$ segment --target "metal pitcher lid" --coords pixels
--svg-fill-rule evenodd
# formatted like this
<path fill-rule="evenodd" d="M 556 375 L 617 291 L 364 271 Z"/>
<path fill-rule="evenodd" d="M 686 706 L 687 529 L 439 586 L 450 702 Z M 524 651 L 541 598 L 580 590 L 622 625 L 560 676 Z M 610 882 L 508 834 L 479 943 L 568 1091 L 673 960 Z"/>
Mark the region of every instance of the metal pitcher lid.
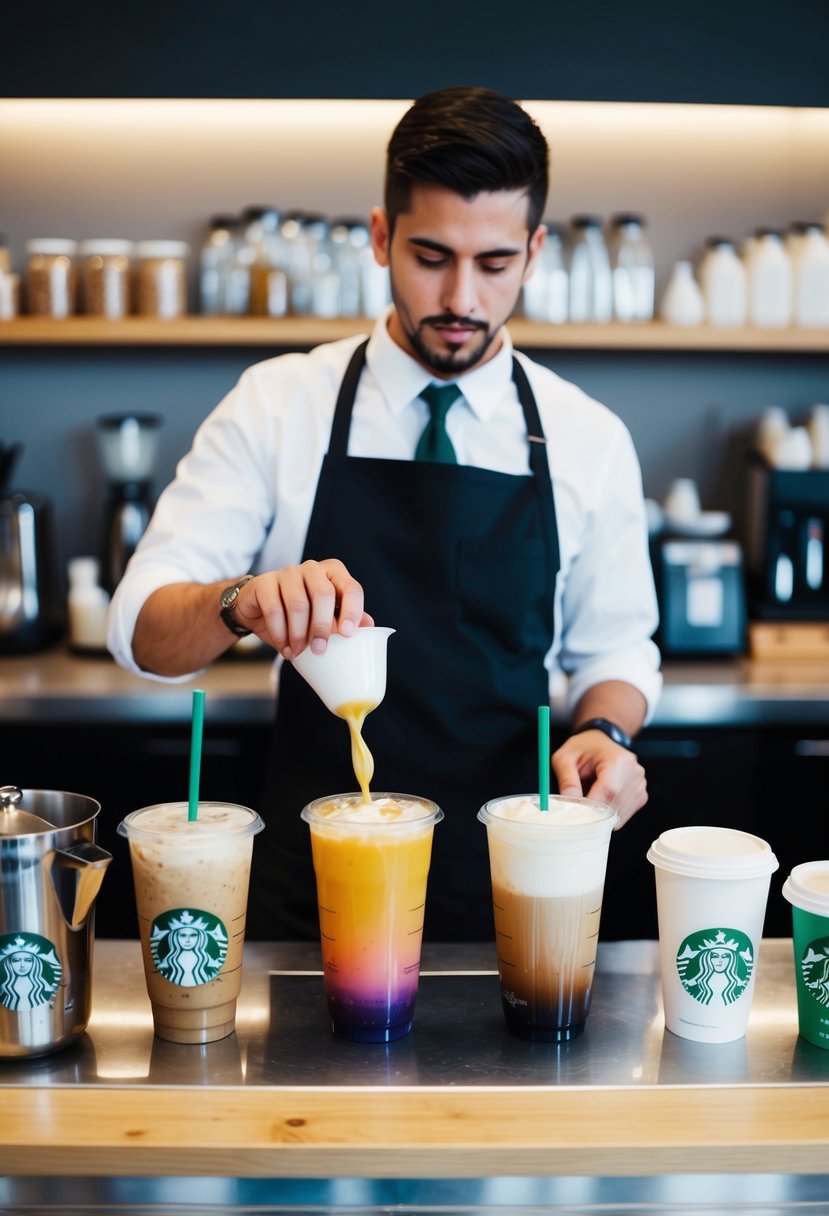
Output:
<path fill-rule="evenodd" d="M 0 788 L 0 836 L 10 836 L 27 835 L 56 830 L 56 826 L 37 815 L 18 808 L 23 796 L 22 791 L 19 787 L 8 785 Z"/>

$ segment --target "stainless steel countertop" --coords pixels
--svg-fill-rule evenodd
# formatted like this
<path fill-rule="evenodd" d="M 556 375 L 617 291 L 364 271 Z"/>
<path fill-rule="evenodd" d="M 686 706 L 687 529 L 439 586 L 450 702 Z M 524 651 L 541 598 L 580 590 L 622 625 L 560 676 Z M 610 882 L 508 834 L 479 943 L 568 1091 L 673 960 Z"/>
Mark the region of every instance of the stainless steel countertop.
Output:
<path fill-rule="evenodd" d="M 95 950 L 93 1013 L 86 1035 L 73 1047 L 40 1060 L 0 1061 L 0 1086 L 172 1086 L 411 1087 L 496 1086 L 634 1088 L 672 1086 L 811 1086 L 829 1083 L 829 1053 L 798 1038 L 793 960 L 790 940 L 773 939 L 762 942 L 748 1032 L 744 1040 L 713 1046 L 682 1040 L 664 1029 L 655 941 L 601 943 L 592 1008 L 584 1035 L 567 1045 L 530 1044 L 510 1037 L 503 1021 L 493 947 L 486 945 L 424 946 L 423 970 L 412 1034 L 389 1047 L 339 1041 L 331 1034 L 324 1003 L 319 948 L 308 944 L 247 944 L 236 1035 L 202 1048 L 177 1046 L 154 1037 L 137 941 L 98 941 Z"/>
<path fill-rule="evenodd" d="M 263 725 L 272 721 L 275 680 L 271 662 L 262 658 L 222 659 L 193 681 L 173 684 L 143 679 L 121 670 L 108 656 L 79 656 L 61 646 L 37 655 L 0 657 L 0 722 L 48 724 L 81 723 L 185 725 L 190 721 L 192 690 L 196 686 L 206 689 L 208 720 L 219 725 Z M 805 661 L 774 662 L 727 658 L 716 661 L 665 664 L 665 686 L 652 723 L 653 727 L 829 725 L 829 663 Z M 552 707 L 555 721 L 565 720 L 561 704 Z"/>

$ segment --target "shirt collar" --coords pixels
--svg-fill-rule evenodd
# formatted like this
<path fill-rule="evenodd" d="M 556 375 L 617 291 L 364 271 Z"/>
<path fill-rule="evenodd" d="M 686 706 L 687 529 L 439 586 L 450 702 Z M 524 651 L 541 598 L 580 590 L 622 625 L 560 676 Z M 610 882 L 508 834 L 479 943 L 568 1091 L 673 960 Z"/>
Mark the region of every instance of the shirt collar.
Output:
<path fill-rule="evenodd" d="M 387 326 L 390 309 L 377 322 L 370 338 L 367 350 L 367 363 L 392 414 L 399 413 L 410 404 L 435 377 L 390 338 Z M 487 420 L 494 412 L 512 378 L 512 357 L 513 349 L 510 336 L 505 326 L 501 347 L 495 356 L 482 365 L 458 377 L 456 381 L 473 413 L 482 421 Z"/>

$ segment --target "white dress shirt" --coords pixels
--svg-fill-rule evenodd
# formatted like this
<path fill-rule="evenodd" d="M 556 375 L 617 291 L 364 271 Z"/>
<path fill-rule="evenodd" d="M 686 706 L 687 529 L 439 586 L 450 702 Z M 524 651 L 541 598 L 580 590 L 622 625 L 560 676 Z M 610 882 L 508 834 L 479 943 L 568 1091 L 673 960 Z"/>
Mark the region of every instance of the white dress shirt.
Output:
<path fill-rule="evenodd" d="M 336 399 L 349 358 L 361 338 L 354 337 L 299 354 L 288 354 L 253 365 L 199 428 L 190 452 L 179 463 L 175 479 L 161 495 L 150 524 L 115 593 L 110 611 L 108 645 L 120 665 L 145 676 L 132 657 L 131 641 L 139 611 L 152 591 L 171 582 L 231 581 L 249 571 L 261 572 L 300 562 L 323 458 L 327 450 Z M 555 589 L 555 637 L 546 661 L 553 691 L 567 674 L 566 702 L 571 709 L 588 687 L 605 680 L 624 680 L 642 691 L 651 716 L 661 688 L 658 651 L 650 639 L 658 618 L 649 558 L 640 469 L 628 430 L 615 414 L 549 370 L 518 353 L 535 395 L 546 440 L 554 493 L 561 559 Z M 384 316 L 372 332 L 354 406 L 348 446 L 349 456 L 410 460 L 430 412 L 418 393 L 434 378 L 389 337 Z M 487 362 L 457 379 L 464 396 L 450 408 L 446 426 L 460 463 L 517 475 L 529 473 L 526 428 L 511 375 L 512 345 L 506 330 L 500 350 Z"/>

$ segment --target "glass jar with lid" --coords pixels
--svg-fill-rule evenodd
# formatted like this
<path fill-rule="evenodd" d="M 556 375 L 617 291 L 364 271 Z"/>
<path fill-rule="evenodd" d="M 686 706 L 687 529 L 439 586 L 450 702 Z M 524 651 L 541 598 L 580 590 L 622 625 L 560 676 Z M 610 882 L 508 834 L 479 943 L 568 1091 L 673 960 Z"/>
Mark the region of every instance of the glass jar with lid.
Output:
<path fill-rule="evenodd" d="M 64 318 L 75 312 L 76 290 L 76 266 L 77 242 L 69 239 L 40 238 L 27 241 L 25 249 L 27 259 L 26 272 L 26 300 L 29 313 L 37 316 Z"/>
<path fill-rule="evenodd" d="M 171 240 L 138 241 L 134 251 L 137 262 L 136 277 L 136 310 L 140 315 L 168 319 L 183 315 L 187 313 L 186 263 L 190 250 L 186 242 Z"/>
<path fill-rule="evenodd" d="M 122 319 L 129 311 L 130 281 L 130 260 L 133 248 L 132 242 L 125 239 L 88 239 L 80 245 L 79 254 L 83 260 L 82 273 L 82 289 L 83 309 L 87 314 L 112 319 Z"/>

